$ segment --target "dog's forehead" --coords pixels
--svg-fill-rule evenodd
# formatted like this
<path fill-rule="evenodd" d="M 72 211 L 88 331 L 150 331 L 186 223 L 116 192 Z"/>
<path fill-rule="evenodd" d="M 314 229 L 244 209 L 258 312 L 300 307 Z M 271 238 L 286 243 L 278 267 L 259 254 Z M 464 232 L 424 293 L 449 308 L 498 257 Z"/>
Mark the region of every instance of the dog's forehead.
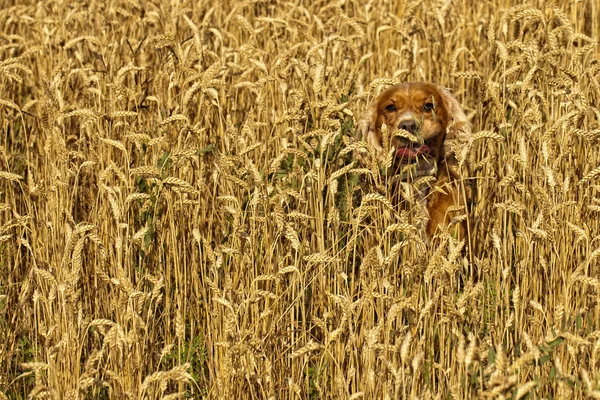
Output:
<path fill-rule="evenodd" d="M 381 102 L 391 101 L 398 104 L 403 103 L 420 102 L 432 97 L 439 99 L 441 98 L 439 91 L 436 85 L 430 83 L 420 82 L 411 82 L 397 85 L 391 87 L 381 94 Z"/>

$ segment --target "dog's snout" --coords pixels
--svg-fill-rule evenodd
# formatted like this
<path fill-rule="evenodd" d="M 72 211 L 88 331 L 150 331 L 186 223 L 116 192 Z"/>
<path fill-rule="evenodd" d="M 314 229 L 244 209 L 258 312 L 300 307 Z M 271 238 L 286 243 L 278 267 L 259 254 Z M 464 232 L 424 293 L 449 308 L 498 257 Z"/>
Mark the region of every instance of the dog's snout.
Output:
<path fill-rule="evenodd" d="M 417 132 L 418 128 L 417 124 L 414 121 L 410 120 L 408 121 L 403 121 L 399 124 L 398 128 L 401 129 L 408 131 L 408 132 L 413 134 Z"/>

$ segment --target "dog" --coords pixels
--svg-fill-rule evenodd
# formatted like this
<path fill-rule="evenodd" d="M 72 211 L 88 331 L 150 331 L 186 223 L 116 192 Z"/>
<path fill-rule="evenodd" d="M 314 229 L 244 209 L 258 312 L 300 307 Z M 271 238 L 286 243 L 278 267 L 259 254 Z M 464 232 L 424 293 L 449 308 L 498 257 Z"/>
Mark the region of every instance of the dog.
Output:
<path fill-rule="evenodd" d="M 400 181 L 405 181 L 424 176 L 436 176 L 435 184 L 420 191 L 420 202 L 425 206 L 429 219 L 426 226 L 427 235 L 432 238 L 438 229 L 452 223 L 453 215 L 460 204 L 465 204 L 464 199 L 459 197 L 460 192 L 461 168 L 465 165 L 471 137 L 471 127 L 461 105 L 447 89 L 435 84 L 423 82 L 411 82 L 392 86 L 379 95 L 370 106 L 358 124 L 358 130 L 363 139 L 382 156 L 388 154 L 393 157 L 391 165 Z M 458 238 L 464 238 L 466 231 L 466 221 L 458 222 Z"/>

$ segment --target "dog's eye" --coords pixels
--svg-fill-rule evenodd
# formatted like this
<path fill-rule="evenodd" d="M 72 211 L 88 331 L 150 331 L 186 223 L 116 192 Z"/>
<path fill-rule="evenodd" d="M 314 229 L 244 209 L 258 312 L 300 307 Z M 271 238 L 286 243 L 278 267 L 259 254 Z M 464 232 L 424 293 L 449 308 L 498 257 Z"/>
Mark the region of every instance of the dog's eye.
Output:
<path fill-rule="evenodd" d="M 423 107 L 423 111 L 426 112 L 432 111 L 434 108 L 434 104 L 430 102 L 426 103 L 425 103 Z"/>
<path fill-rule="evenodd" d="M 385 108 L 386 111 L 391 112 L 396 111 L 396 107 L 392 104 L 388 105 Z"/>

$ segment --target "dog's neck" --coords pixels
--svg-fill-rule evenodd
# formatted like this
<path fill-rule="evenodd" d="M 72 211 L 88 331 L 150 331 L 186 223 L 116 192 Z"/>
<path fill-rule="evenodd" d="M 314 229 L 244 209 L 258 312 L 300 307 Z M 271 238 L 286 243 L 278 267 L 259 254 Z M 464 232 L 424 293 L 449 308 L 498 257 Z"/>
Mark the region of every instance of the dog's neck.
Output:
<path fill-rule="evenodd" d="M 420 231 L 425 232 L 430 218 L 428 206 L 428 202 L 434 186 L 437 179 L 421 179 L 429 176 L 436 177 L 438 172 L 438 163 L 436 160 L 429 168 L 416 170 L 407 168 L 393 177 L 393 183 L 397 185 L 398 190 L 396 192 L 400 197 L 396 200 L 397 204 L 404 203 L 409 209 L 418 204 L 422 216 L 425 217 L 420 223 L 421 227 Z"/>

